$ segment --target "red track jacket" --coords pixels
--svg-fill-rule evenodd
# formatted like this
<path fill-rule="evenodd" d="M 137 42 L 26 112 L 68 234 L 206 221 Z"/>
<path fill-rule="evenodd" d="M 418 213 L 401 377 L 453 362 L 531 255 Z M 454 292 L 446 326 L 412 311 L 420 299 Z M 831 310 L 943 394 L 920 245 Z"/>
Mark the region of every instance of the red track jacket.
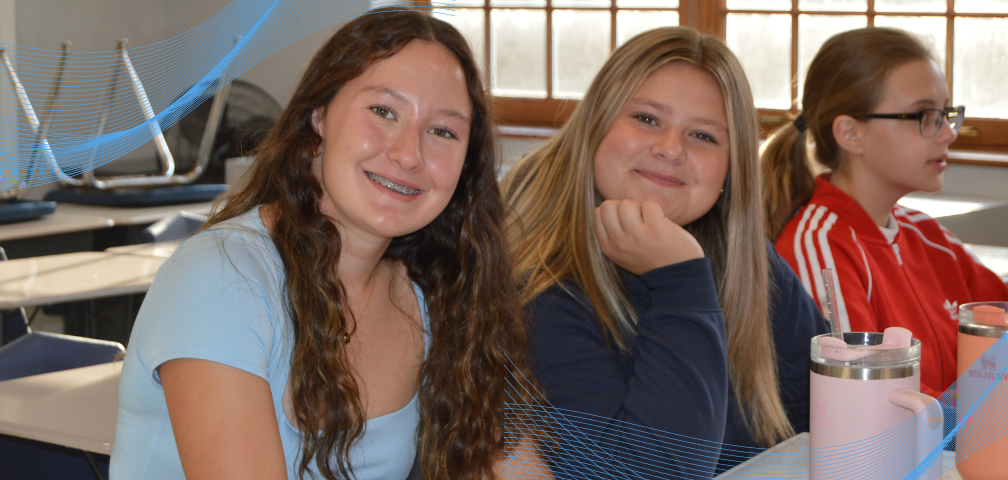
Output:
<path fill-rule="evenodd" d="M 891 325 L 909 329 L 922 342 L 921 391 L 936 397 L 956 380 L 958 308 L 961 304 L 978 301 L 1008 301 L 1008 286 L 967 251 L 959 240 L 929 215 L 897 205 L 892 212 L 899 230 L 891 244 L 878 226 L 855 200 L 820 176 L 811 199 L 790 221 L 775 244 L 777 250 L 796 272 L 804 285 L 826 314 L 825 292 L 821 269 L 833 267 L 838 278 L 836 285 L 838 315 L 843 331 L 880 332 Z"/>

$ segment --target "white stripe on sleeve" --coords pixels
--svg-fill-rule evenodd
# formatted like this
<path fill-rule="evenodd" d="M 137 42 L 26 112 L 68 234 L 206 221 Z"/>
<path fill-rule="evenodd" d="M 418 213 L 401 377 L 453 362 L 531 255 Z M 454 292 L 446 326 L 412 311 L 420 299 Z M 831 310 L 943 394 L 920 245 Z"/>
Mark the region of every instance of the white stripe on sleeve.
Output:
<path fill-rule="evenodd" d="M 865 299 L 869 302 L 871 301 L 872 289 L 873 286 L 872 281 L 872 275 L 864 250 L 860 244 L 852 227 L 849 227 L 853 240 L 855 244 L 858 248 L 861 254 L 862 258 L 868 278 L 867 299 Z"/>
<path fill-rule="evenodd" d="M 827 236 L 837 219 L 836 213 L 830 212 L 817 234 L 820 251 L 823 253 L 824 268 L 833 268 L 832 279 L 837 297 L 836 300 L 836 312 L 840 323 L 841 331 L 850 332 L 849 317 L 846 309 L 838 274 Z"/>
<path fill-rule="evenodd" d="M 819 206 L 810 221 L 810 226 L 805 232 L 803 236 L 804 245 L 808 254 L 808 260 L 811 276 L 813 280 L 816 294 L 818 300 L 822 311 L 826 311 L 825 294 L 824 285 L 822 279 L 822 274 L 816 248 L 813 241 L 813 233 L 818 228 L 819 222 L 827 210 L 826 206 Z"/>
<path fill-rule="evenodd" d="M 801 245 L 801 239 L 810 216 L 815 209 L 816 205 L 810 203 L 805 209 L 794 235 L 793 248 L 798 268 L 797 270 L 803 286 L 810 295 L 814 294 L 811 285 L 803 251 Z"/>

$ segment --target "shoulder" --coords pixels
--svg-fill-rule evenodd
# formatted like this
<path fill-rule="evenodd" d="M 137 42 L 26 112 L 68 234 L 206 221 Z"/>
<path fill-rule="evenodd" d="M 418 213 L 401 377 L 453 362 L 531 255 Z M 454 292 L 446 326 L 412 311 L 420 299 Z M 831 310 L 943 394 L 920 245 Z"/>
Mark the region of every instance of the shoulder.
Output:
<path fill-rule="evenodd" d="M 528 305 L 529 314 L 535 323 L 555 321 L 560 318 L 576 318 L 595 319 L 596 315 L 593 307 L 588 297 L 581 288 L 571 282 L 565 281 L 553 284 L 534 298 Z"/>
<path fill-rule="evenodd" d="M 813 255 L 822 255 L 831 256 L 835 250 L 858 249 L 859 234 L 845 215 L 842 208 L 837 208 L 832 204 L 810 203 L 806 205 L 793 217 L 774 244 L 776 250 L 782 258 L 793 266 L 800 266 L 803 261 Z M 771 257 L 771 267 L 775 259 Z"/>
<path fill-rule="evenodd" d="M 939 224 L 937 220 L 925 213 L 920 211 L 899 205 L 896 205 L 893 209 L 893 216 L 901 228 L 907 228 L 916 234 L 931 242 L 935 242 L 943 245 L 952 244 L 956 244 L 961 245 L 961 242 L 950 232 Z"/>
<path fill-rule="evenodd" d="M 271 355 L 279 351 L 285 316 L 282 273 L 278 268 L 268 235 L 262 230 L 246 229 L 240 216 L 211 227 L 186 240 L 159 269 L 137 316 L 129 344 L 150 375 L 158 365 L 175 358 L 193 358 L 213 361 L 238 368 L 267 379 Z"/>
<path fill-rule="evenodd" d="M 162 319 L 167 315 L 189 317 L 200 312 L 212 312 L 216 315 L 228 311 L 265 312 L 279 309 L 283 301 L 284 272 L 268 234 L 262 229 L 249 228 L 242 220 L 243 215 L 211 227 L 185 240 L 159 269 L 145 299 L 144 304 L 158 305 L 156 309 L 147 309 L 145 316 L 154 316 Z"/>
<path fill-rule="evenodd" d="M 787 225 L 784 233 L 790 233 L 792 237 L 814 234 L 831 234 L 836 231 L 845 231 L 851 226 L 850 220 L 845 216 L 845 207 L 831 203 L 832 198 L 827 197 L 819 199 L 814 198 L 799 210 Z M 786 236 L 782 233 L 781 240 Z"/>
<path fill-rule="evenodd" d="M 270 237 L 263 227 L 250 223 L 248 216 L 255 212 L 250 212 L 217 224 L 189 238 L 181 244 L 158 271 L 158 277 L 184 276 L 195 282 L 201 283 L 225 275 L 235 273 L 264 280 L 277 281 L 276 275 L 281 269 L 279 259 Z"/>

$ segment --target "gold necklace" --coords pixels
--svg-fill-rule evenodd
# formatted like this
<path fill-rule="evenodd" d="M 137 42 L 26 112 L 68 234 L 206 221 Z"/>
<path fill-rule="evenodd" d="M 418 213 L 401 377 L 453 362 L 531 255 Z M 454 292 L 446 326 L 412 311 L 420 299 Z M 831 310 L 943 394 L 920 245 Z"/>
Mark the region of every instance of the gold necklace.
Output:
<path fill-rule="evenodd" d="M 358 319 L 363 319 L 369 306 L 377 284 L 376 277 L 377 269 L 376 267 L 371 276 L 372 286 L 364 308 L 359 317 L 354 317 L 355 324 L 353 330 L 344 332 L 341 337 L 344 343 L 345 344 L 349 344 L 351 337 L 355 330 Z"/>

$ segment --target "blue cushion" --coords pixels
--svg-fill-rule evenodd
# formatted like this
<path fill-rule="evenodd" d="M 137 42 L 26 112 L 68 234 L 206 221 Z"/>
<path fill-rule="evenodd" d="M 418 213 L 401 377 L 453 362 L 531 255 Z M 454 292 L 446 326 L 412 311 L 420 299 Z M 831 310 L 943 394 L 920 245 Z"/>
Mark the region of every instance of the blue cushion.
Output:
<path fill-rule="evenodd" d="M 19 338 L 0 348 L 0 381 L 16 378 L 77 368 L 111 362 L 126 352 L 121 343 L 45 332 L 33 332 Z"/>

